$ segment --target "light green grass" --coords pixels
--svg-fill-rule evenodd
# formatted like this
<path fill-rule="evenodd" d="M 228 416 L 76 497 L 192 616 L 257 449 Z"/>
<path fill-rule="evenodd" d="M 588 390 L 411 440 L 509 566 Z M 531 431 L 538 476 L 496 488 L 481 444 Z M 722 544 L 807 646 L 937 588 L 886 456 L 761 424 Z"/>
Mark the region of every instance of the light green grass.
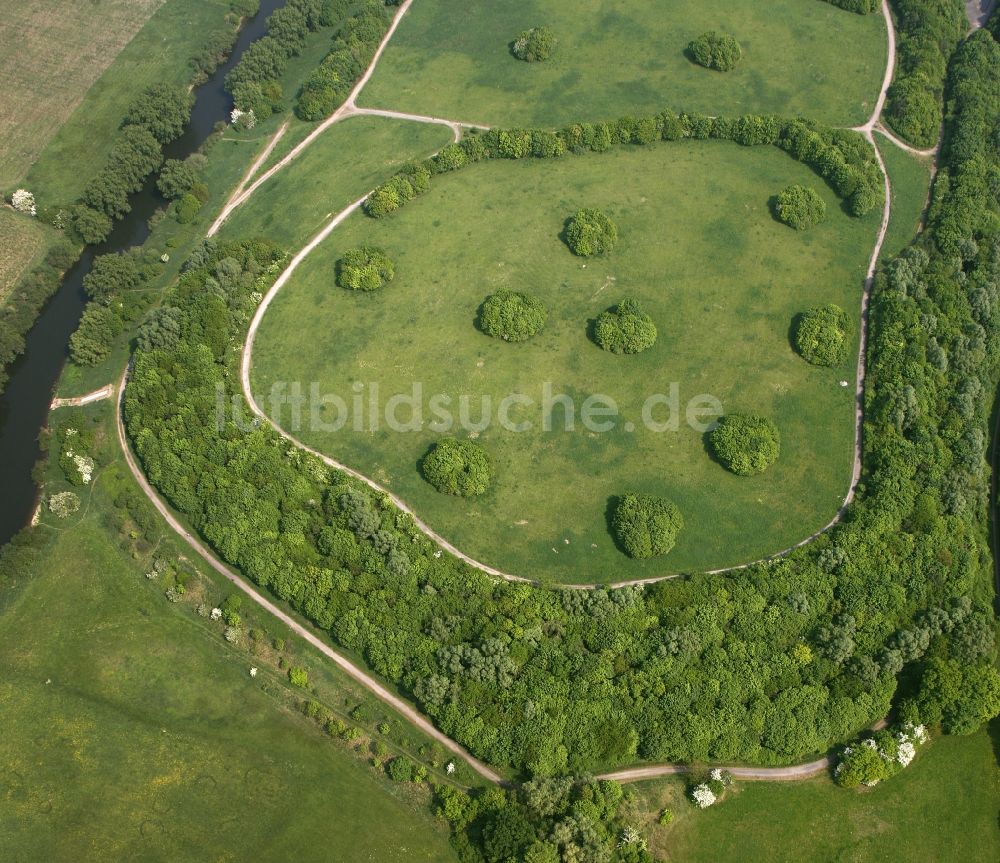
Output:
<path fill-rule="evenodd" d="M 734 0 L 723 5 L 696 0 L 675 0 L 667 5 L 635 0 L 496 0 L 476 6 L 474 15 L 460 0 L 418 0 L 405 16 L 359 101 L 361 105 L 396 109 L 491 125 L 553 126 L 572 122 L 604 120 L 629 113 L 650 113 L 667 108 L 716 114 L 767 112 L 806 116 L 835 125 L 850 126 L 866 121 L 879 92 L 886 61 L 886 31 L 881 15 L 858 16 L 817 0 Z M 745 55 L 736 70 L 722 74 L 696 66 L 684 56 L 686 44 L 710 28 L 730 33 L 740 41 Z M 512 57 L 508 46 L 521 30 L 538 25 L 550 26 L 560 41 L 552 60 L 528 64 Z"/>
<path fill-rule="evenodd" d="M 7 296 L 21 277 L 27 273 L 34 264 L 40 261 L 49 243 L 56 235 L 55 231 L 24 214 L 19 214 L 6 207 L 0 207 L 0 305 L 6 302 Z"/>
<path fill-rule="evenodd" d="M 426 811 L 426 797 L 409 786 L 391 785 L 294 709 L 298 697 L 288 692 L 266 649 L 253 654 L 223 642 L 220 627 L 193 614 L 193 601 L 170 604 L 163 596 L 164 583 L 144 577 L 150 558 L 134 563 L 117 547 L 108 530 L 109 508 L 99 488 L 110 480 L 105 467 L 93 495 L 84 490 L 82 516 L 43 531 L 59 530 L 27 581 L 0 591 L 0 710 L 5 718 L 0 754 L 0 857 L 7 860 L 330 860 L 453 860 L 445 833 Z M 320 698 L 336 706 L 356 702 L 353 693 L 334 694 L 329 673 L 317 660 L 298 654 L 295 640 L 268 619 L 260 623 L 249 608 L 244 626 L 267 625 L 271 633 L 289 637 L 285 653 L 293 664 L 306 662 Z M 230 591 L 199 578 L 190 585 L 212 604 Z M 155 552 L 170 559 L 170 538 L 160 541 Z M 247 675 L 250 664 L 262 667 L 255 681 Z"/>
<path fill-rule="evenodd" d="M 442 126 L 361 116 L 348 119 L 329 128 L 294 161 L 261 186 L 226 222 L 219 236 L 233 239 L 264 236 L 295 252 L 338 211 L 389 177 L 407 160 L 426 158 L 452 139 L 450 130 Z"/>
<path fill-rule="evenodd" d="M 884 159 L 892 186 L 892 209 L 890 222 L 882 252 L 882 260 L 888 260 L 898 254 L 912 242 L 918 232 L 929 190 L 930 176 L 930 161 L 912 155 L 893 144 L 882 136 L 878 136 L 878 144 Z"/>
<path fill-rule="evenodd" d="M 1000 858 L 1000 767 L 997 760 L 1000 743 L 1000 726 L 994 721 L 992 737 L 985 730 L 968 738 L 948 737 L 935 740 L 905 772 L 874 789 L 857 792 L 838 788 L 827 778 L 785 783 L 737 783 L 716 806 L 700 812 L 684 799 L 681 781 L 664 780 L 633 785 L 638 795 L 637 820 L 655 855 L 669 863 L 732 863 L 750 860 L 772 860 L 787 863 L 837 861 L 844 863 L 939 863 L 946 860 L 991 863 Z M 657 827 L 656 820 L 663 807 L 672 809 L 676 819 L 671 827 Z"/>
<path fill-rule="evenodd" d="M 431 395 L 449 394 L 456 418 L 460 395 L 471 396 L 470 419 L 479 419 L 481 395 L 490 395 L 494 410 L 505 395 L 521 392 L 541 403 L 543 382 L 581 403 L 591 394 L 609 394 L 621 406 L 621 419 L 610 433 L 541 431 L 540 412 L 513 411 L 512 420 L 534 420 L 533 431 L 516 435 L 494 423 L 478 437 L 497 463 L 497 482 L 485 496 L 471 501 L 440 495 L 421 479 L 416 464 L 438 435 L 427 426 L 417 432 L 353 432 L 353 419 L 340 433 L 311 429 L 308 409 L 297 428 L 287 407 L 281 421 L 301 439 L 385 484 L 462 551 L 509 572 L 553 582 L 608 581 L 735 564 L 773 553 L 803 539 L 833 517 L 849 485 L 853 450 L 853 386 L 853 361 L 833 370 L 810 367 L 791 350 L 788 330 L 795 314 L 817 303 L 837 302 L 856 320 L 863 274 L 877 227 L 877 215 L 858 221 L 844 215 L 832 194 L 810 171 L 773 148 L 747 150 L 725 142 L 702 142 L 570 157 L 558 161 L 492 162 L 436 178 L 429 193 L 381 222 L 356 214 L 311 254 L 273 302 L 254 343 L 253 386 L 266 410 L 272 382 L 296 382 L 353 401 L 355 384 L 379 384 L 381 403 L 421 382 L 427 423 Z M 727 411 L 754 410 L 774 418 L 784 436 L 779 462 L 760 478 L 735 478 L 708 456 L 703 435 L 681 422 L 679 431 L 656 434 L 643 428 L 640 411 L 647 396 L 668 391 L 677 382 L 681 409 L 696 395 L 714 394 Z M 630 562 L 615 547 L 605 523 L 609 498 L 632 490 L 675 499 L 687 523 L 671 556 L 647 562 Z M 549 305 L 547 328 L 530 342 L 514 346 L 484 336 L 473 323 L 485 295 L 500 287 L 531 291 Z M 656 347 L 636 357 L 617 357 L 599 350 L 587 337 L 588 321 L 626 295 L 637 296 L 660 327 Z M 622 240 L 609 258 L 585 261 L 570 254 L 558 237 L 565 218 L 582 206 L 602 206 L 618 222 Z M 365 243 L 382 246 L 397 263 L 397 280 L 377 294 L 356 294 L 334 287 L 335 262 L 346 249 Z M 800 234 L 774 221 L 767 206 L 770 196 L 794 181 L 817 187 L 829 206 L 827 222 Z"/>
<path fill-rule="evenodd" d="M 188 61 L 204 44 L 211 31 L 222 27 L 229 5 L 223 0 L 168 0 L 148 21 L 96 81 L 32 166 L 24 182 L 44 206 L 70 203 L 103 165 L 128 106 L 144 88 L 156 83 L 188 84 L 192 74 Z"/>

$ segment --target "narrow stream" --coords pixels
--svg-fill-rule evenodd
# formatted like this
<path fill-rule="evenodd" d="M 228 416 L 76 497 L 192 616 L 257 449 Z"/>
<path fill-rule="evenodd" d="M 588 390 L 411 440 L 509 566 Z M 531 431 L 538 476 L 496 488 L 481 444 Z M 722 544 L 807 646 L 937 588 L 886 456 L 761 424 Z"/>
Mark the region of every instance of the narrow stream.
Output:
<path fill-rule="evenodd" d="M 46 426 L 53 392 L 67 357 L 68 339 L 76 329 L 87 300 L 82 284 L 95 256 L 124 250 L 143 243 L 149 235 L 148 219 L 164 202 L 156 189 L 154 174 L 141 190 L 130 197 L 131 211 L 124 219 L 116 223 L 110 237 L 101 245 L 87 248 L 80 259 L 67 273 L 58 291 L 49 301 L 27 336 L 25 353 L 11 365 L 8 385 L 0 401 L 0 544 L 4 544 L 28 523 L 37 504 L 38 490 L 31 477 L 32 468 L 41 455 L 38 439 L 40 431 Z M 223 88 L 224 78 L 251 42 L 264 34 L 266 17 L 286 0 L 261 0 L 259 14 L 244 23 L 230 57 L 195 93 L 196 98 L 190 122 L 181 137 L 164 147 L 164 158 L 182 159 L 196 151 L 211 133 L 216 121 L 227 119 L 233 103 Z"/>

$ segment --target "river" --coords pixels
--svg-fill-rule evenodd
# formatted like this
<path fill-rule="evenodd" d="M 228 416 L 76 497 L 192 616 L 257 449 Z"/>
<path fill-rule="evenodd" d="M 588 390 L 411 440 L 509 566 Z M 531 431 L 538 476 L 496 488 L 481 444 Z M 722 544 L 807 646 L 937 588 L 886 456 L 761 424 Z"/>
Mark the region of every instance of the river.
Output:
<path fill-rule="evenodd" d="M 124 250 L 142 244 L 149 235 L 148 218 L 166 203 L 156 190 L 154 173 L 140 191 L 130 196 L 131 210 L 124 219 L 116 223 L 110 237 L 100 245 L 86 248 L 78 262 L 67 272 L 59 289 L 46 305 L 27 336 L 25 352 L 11 365 L 8 385 L 0 400 L 0 544 L 4 544 L 29 522 L 38 501 L 39 491 L 31 477 L 32 468 L 40 457 L 39 433 L 47 425 L 49 408 L 55 387 L 67 358 L 68 341 L 78 324 L 87 300 L 82 284 L 95 256 Z M 190 122 L 180 137 L 164 147 L 164 158 L 183 159 L 197 150 L 210 134 L 218 121 L 227 119 L 233 103 L 223 88 L 224 78 L 251 42 L 266 33 L 265 20 L 270 13 L 284 4 L 285 0 L 261 0 L 261 8 L 256 16 L 244 22 L 230 57 L 204 84 L 197 88 Z M 117 379 L 120 370 L 110 370 L 110 377 Z"/>

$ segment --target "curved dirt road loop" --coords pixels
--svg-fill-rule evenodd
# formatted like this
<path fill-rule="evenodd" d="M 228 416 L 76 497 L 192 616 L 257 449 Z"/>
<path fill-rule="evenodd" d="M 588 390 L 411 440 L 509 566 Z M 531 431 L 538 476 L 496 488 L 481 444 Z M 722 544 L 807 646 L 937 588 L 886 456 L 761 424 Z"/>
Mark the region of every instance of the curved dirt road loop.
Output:
<path fill-rule="evenodd" d="M 311 628 L 301 624 L 258 591 L 240 576 L 221 562 L 178 520 L 152 487 L 141 470 L 129 446 L 122 418 L 125 386 L 129 372 L 127 368 L 120 382 L 116 416 L 116 424 L 119 443 L 131 473 L 152 503 L 171 528 L 189 544 L 210 566 L 245 594 L 254 602 L 327 657 L 331 659 L 346 673 L 424 733 L 466 761 L 482 778 L 499 785 L 503 780 L 498 774 L 473 756 L 463 747 L 437 729 L 412 706 L 394 694 L 356 665 L 334 650 L 314 633 Z"/>

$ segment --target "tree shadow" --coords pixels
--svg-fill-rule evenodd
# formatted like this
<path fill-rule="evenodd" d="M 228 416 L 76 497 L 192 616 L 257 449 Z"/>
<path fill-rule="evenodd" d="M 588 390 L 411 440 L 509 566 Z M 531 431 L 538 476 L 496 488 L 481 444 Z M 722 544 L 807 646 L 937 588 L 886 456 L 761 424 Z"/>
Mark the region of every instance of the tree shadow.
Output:
<path fill-rule="evenodd" d="M 606 529 L 612 540 L 615 546 L 623 555 L 628 556 L 626 551 L 619 540 L 613 526 L 614 514 L 623 499 L 618 495 L 613 495 L 608 498 L 606 503 L 605 514 Z"/>
<path fill-rule="evenodd" d="M 794 315 L 790 321 L 787 333 L 788 342 L 791 349 L 798 355 L 795 338 L 804 318 L 804 312 L 799 312 Z"/>
<path fill-rule="evenodd" d="M 719 458 L 712 443 L 711 437 L 714 430 L 714 427 L 702 433 L 702 442 L 704 451 L 711 461 L 723 468 L 724 470 L 728 470 L 725 464 Z"/>

